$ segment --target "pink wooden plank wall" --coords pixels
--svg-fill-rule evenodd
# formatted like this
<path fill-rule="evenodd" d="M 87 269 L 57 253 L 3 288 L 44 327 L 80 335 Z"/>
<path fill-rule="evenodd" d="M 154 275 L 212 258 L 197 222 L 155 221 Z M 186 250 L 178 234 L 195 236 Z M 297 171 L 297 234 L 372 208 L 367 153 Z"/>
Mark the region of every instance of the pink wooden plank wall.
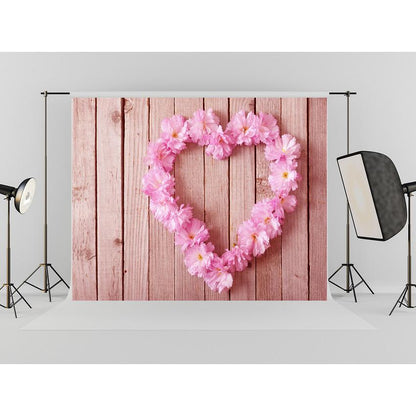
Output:
<path fill-rule="evenodd" d="M 218 161 L 204 155 L 205 163 L 205 194 L 204 199 L 205 221 L 210 231 L 211 240 L 219 253 L 224 252 L 229 246 L 229 159 Z M 205 98 L 204 103 L 205 109 L 212 108 L 219 117 L 221 125 L 225 126 L 229 120 L 229 104 L 227 98 Z M 220 294 L 212 291 L 206 286 L 205 289 L 205 300 L 229 300 L 230 295 L 228 291 Z"/>
<path fill-rule="evenodd" d="M 176 196 L 179 196 L 182 203 L 188 204 L 193 207 L 193 215 L 198 218 L 204 219 L 204 149 L 196 144 L 190 144 L 187 148 L 184 158 L 178 157 L 175 163 L 175 182 Z M 175 300 L 204 300 L 204 284 L 203 280 L 191 276 L 187 271 L 184 261 L 184 257 L 180 247 L 175 246 Z M 203 98 L 175 98 L 175 114 L 182 115 L 187 118 L 191 117 L 194 112 L 203 107 Z"/>
<path fill-rule="evenodd" d="M 327 223 L 327 169 L 326 165 L 327 155 L 327 100 L 322 98 L 318 99 L 308 99 L 308 128 L 309 148 L 308 146 L 309 168 L 308 176 L 309 188 L 309 259 L 310 271 L 309 275 L 314 277 L 309 279 L 309 296 L 310 300 L 315 300 L 326 299 L 327 287 L 327 249 L 327 229 L 321 225 Z"/>
<path fill-rule="evenodd" d="M 326 262 L 326 124 L 327 116 L 326 99 L 322 98 L 75 98 L 73 102 L 72 230 L 73 234 L 72 273 L 73 299 L 79 300 L 325 300 L 327 271 Z M 272 113 L 278 121 L 282 134 L 289 133 L 296 136 L 302 147 L 299 169 L 303 179 L 297 192 L 298 206 L 295 212 L 287 215 L 282 236 L 275 239 L 265 255 L 255 260 L 247 270 L 235 274 L 233 287 L 228 293 L 214 294 L 201 280 L 188 274 L 183 263 L 183 254 L 174 246 L 174 237 L 149 214 L 148 201 L 141 192 L 141 179 L 147 168 L 143 161 L 149 141 L 158 140 L 162 119 L 178 113 L 188 117 L 199 108 L 213 108 L 224 126 L 237 110 Z M 268 183 L 268 164 L 264 157 L 264 148 L 262 144 L 254 148 L 237 148 L 229 160 L 217 161 L 205 155 L 204 149 L 191 144 L 175 163 L 176 192 L 181 201 L 192 205 L 196 216 L 206 222 L 210 230 L 211 239 L 220 254 L 236 241 L 236 229 L 241 222 L 248 217 L 252 206 L 255 202 L 271 195 Z"/>
<path fill-rule="evenodd" d="M 148 270 L 149 266 L 148 247 L 149 226 L 148 217 L 148 198 L 140 191 L 141 183 L 136 179 L 143 176 L 148 169 L 142 160 L 147 149 L 148 133 L 149 129 L 148 122 L 149 113 L 148 102 L 146 98 L 124 99 L 124 183 L 123 187 L 124 205 L 124 216 L 123 220 L 124 232 L 124 248 L 123 252 L 124 270 L 124 300 L 148 299 Z"/>
<path fill-rule="evenodd" d="M 148 248 L 149 268 L 148 272 L 149 290 L 148 300 L 174 300 L 175 292 L 175 255 L 174 238 L 172 234 L 158 223 L 150 212 L 149 219 L 149 233 Z M 149 109 L 150 113 L 149 122 L 149 137 L 150 141 L 155 141 L 159 137 L 161 121 L 165 118 L 174 115 L 174 98 L 149 98 Z M 140 159 L 143 163 L 144 154 L 142 154 Z M 137 178 L 137 181 L 141 184 L 141 178 Z"/>
<path fill-rule="evenodd" d="M 237 146 L 230 160 L 230 174 L 229 178 L 230 186 L 230 241 L 231 245 L 237 242 L 237 229 L 240 224 L 250 216 L 251 210 L 255 202 L 255 147 Z M 255 300 L 255 262 L 244 271 L 235 273 L 233 286 L 230 292 L 230 300 Z M 242 109 L 247 112 L 251 111 L 255 111 L 255 98 L 230 98 L 230 114 L 232 115 Z"/>
<path fill-rule="evenodd" d="M 73 101 L 73 115 L 74 121 L 72 135 L 72 213 L 73 221 L 72 260 L 73 282 L 72 291 L 74 299 L 97 300 L 96 245 L 96 162 L 95 158 L 96 140 L 96 128 L 95 124 L 96 114 L 96 100 L 92 98 L 81 98 Z"/>
<path fill-rule="evenodd" d="M 307 99 L 301 98 L 288 98 L 281 101 L 281 134 L 289 133 L 296 137 L 303 150 L 301 157 L 299 161 L 298 171 L 303 179 L 300 183 L 296 195 L 298 203 L 294 215 L 287 215 L 282 236 L 282 300 L 301 300 L 308 299 L 309 270 L 308 245 L 308 168 Z"/>
<path fill-rule="evenodd" d="M 271 247 L 266 251 L 264 255 L 256 259 L 256 299 L 261 300 L 282 300 L 282 254 L 281 237 L 278 237 L 271 241 Z M 268 183 L 269 169 L 269 164 L 264 155 L 264 145 L 262 144 L 256 147 L 256 201 L 274 196 Z M 280 126 L 281 112 L 281 100 L 277 98 L 257 98 L 256 103 L 256 109 L 257 113 L 262 112 L 272 114 L 277 120 Z"/>
<path fill-rule="evenodd" d="M 123 146 L 122 127 L 122 100 L 118 98 L 97 98 L 96 126 L 97 124 L 96 154 L 97 192 L 97 261 L 98 300 L 123 300 L 123 295 L 123 205 L 122 201 L 123 185 L 122 179 L 123 171 L 122 150 Z"/>

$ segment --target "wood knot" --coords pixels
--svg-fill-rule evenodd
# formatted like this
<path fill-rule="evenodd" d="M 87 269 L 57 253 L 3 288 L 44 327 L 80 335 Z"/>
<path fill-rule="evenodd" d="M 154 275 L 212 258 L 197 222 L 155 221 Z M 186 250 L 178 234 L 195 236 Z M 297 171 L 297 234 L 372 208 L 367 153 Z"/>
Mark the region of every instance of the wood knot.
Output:
<path fill-rule="evenodd" d="M 121 115 L 119 111 L 114 111 L 113 113 L 112 111 L 111 117 L 113 122 L 115 123 L 119 123 L 121 120 Z"/>
<path fill-rule="evenodd" d="M 124 113 L 127 113 L 132 110 L 133 106 L 133 103 L 131 99 L 125 99 L 124 104 Z"/>
<path fill-rule="evenodd" d="M 122 239 L 118 238 L 116 238 L 115 240 L 114 238 L 114 243 L 115 245 L 119 245 L 122 244 Z"/>
<path fill-rule="evenodd" d="M 95 252 L 88 248 L 84 248 L 82 253 L 84 258 L 86 258 L 88 262 L 89 261 L 93 260 L 96 256 Z"/>
<path fill-rule="evenodd" d="M 87 256 L 87 260 L 90 261 L 94 259 L 95 259 L 96 255 L 94 254 L 95 253 L 89 252 Z"/>
<path fill-rule="evenodd" d="M 83 186 L 74 186 L 72 189 L 72 197 L 73 201 L 77 201 L 82 200 L 85 195 L 84 190 L 85 192 L 85 187 Z"/>

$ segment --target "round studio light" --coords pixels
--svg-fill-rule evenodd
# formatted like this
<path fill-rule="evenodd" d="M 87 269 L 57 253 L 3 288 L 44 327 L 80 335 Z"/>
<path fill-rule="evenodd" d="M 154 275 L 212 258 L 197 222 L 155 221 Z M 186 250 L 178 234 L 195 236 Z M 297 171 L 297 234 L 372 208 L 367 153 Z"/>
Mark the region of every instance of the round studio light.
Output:
<path fill-rule="evenodd" d="M 23 214 L 29 209 L 32 203 L 35 194 L 36 186 L 36 180 L 33 178 L 29 178 L 25 180 L 17 187 L 15 195 L 15 207 L 17 211 Z"/>

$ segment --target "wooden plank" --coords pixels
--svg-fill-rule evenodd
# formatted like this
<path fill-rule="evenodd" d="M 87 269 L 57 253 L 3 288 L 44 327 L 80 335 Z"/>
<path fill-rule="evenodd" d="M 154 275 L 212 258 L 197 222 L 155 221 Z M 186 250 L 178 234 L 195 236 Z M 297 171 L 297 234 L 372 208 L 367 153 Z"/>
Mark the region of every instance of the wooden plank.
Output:
<path fill-rule="evenodd" d="M 174 251 L 174 236 L 157 221 L 150 212 L 149 219 L 149 300 L 174 300 L 174 260 L 175 256 Z M 160 136 L 160 128 L 162 120 L 167 117 L 171 117 L 174 113 L 174 98 L 150 98 L 149 115 L 149 125 L 150 141 L 156 141 Z"/>
<path fill-rule="evenodd" d="M 72 294 L 73 300 L 97 300 L 96 245 L 96 168 L 95 159 L 96 151 L 95 118 L 96 104 L 94 98 L 75 98 L 72 102 L 73 127 L 72 134 Z"/>
<path fill-rule="evenodd" d="M 310 270 L 309 283 L 309 300 L 327 300 L 327 98 L 308 98 L 308 113 L 309 171 L 309 263 Z"/>
<path fill-rule="evenodd" d="M 255 202 L 255 147 L 237 146 L 230 160 L 230 244 L 237 243 L 237 230 L 239 225 L 250 217 L 251 210 Z M 231 300 L 255 300 L 255 261 L 251 266 L 244 271 L 234 273 L 234 281 L 230 295 Z M 255 111 L 255 102 L 254 98 L 230 98 L 230 119 L 238 110 Z"/>
<path fill-rule="evenodd" d="M 220 257 L 225 250 L 229 247 L 229 159 L 223 160 L 216 160 L 205 154 L 205 221 L 209 230 L 212 243 L 215 245 L 217 253 Z M 228 122 L 228 98 L 204 98 L 204 106 L 207 111 L 211 107 L 217 115 L 224 130 Z M 214 292 L 205 284 L 205 300 L 229 300 L 229 291 L 225 291 L 220 294 Z"/>
<path fill-rule="evenodd" d="M 176 159 L 175 166 L 176 196 L 179 196 L 179 203 L 190 204 L 193 208 L 193 217 L 204 220 L 204 152 L 203 148 L 195 144 L 189 144 L 186 150 Z M 181 247 L 175 246 L 175 300 L 204 300 L 204 284 L 203 280 L 195 276 L 191 276 L 188 272 L 184 263 L 184 259 Z M 182 115 L 187 118 L 190 118 L 196 110 L 203 108 L 203 98 L 175 98 L 175 114 Z"/>
<path fill-rule="evenodd" d="M 281 98 L 281 134 L 289 133 L 296 137 L 301 146 L 301 155 L 298 170 L 303 179 L 295 193 L 298 203 L 295 212 L 287 215 L 285 221 L 283 228 L 282 239 L 282 300 L 308 300 L 308 188 L 308 162 L 307 119 L 307 98 Z"/>
<path fill-rule="evenodd" d="M 148 135 L 148 98 L 131 98 L 124 100 L 124 228 L 124 300 L 148 300 L 148 292 L 148 199 L 141 190 L 141 179 L 148 170 L 144 159 L 147 151 Z"/>
<path fill-rule="evenodd" d="M 271 245 L 262 256 L 256 259 L 256 300 L 281 300 L 282 281 L 281 246 L 281 237 L 279 236 L 271 241 Z M 265 145 L 261 144 L 256 147 L 256 202 L 268 198 L 272 198 L 274 195 L 269 185 L 268 178 L 270 173 L 269 164 L 265 157 L 264 152 Z M 256 113 L 262 112 L 272 114 L 277 120 L 280 127 L 280 98 L 265 98 L 261 97 L 256 99 Z"/>
<path fill-rule="evenodd" d="M 122 274 L 123 266 L 122 240 L 123 236 L 122 205 L 122 109 L 122 100 L 118 98 L 97 98 L 97 209 L 98 213 L 97 224 L 98 274 L 98 300 L 123 300 Z"/>

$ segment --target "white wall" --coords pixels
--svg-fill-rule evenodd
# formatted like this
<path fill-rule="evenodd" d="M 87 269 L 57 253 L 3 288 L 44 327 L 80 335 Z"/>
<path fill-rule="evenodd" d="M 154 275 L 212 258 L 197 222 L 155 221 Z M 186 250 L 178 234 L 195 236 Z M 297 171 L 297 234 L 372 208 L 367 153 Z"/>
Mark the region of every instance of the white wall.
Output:
<path fill-rule="evenodd" d="M 13 211 L 12 235 L 13 278 L 17 284 L 42 261 L 43 171 L 43 99 L 39 91 L 46 90 L 88 91 L 195 90 L 311 91 L 354 90 L 359 94 L 351 99 L 351 150 L 373 150 L 385 153 L 396 163 L 403 182 L 416 180 L 416 168 L 412 157 L 416 152 L 416 128 L 414 124 L 416 112 L 416 53 L 352 53 L 276 53 L 262 54 L 228 53 L 224 54 L 134 53 L 15 54 L 0 53 L 0 140 L 2 155 L 0 166 L 0 183 L 15 185 L 28 176 L 38 177 L 38 194 L 32 209 L 23 216 Z M 51 97 L 49 98 L 50 138 L 49 154 L 50 162 L 50 260 L 68 280 L 70 275 L 70 210 L 71 202 L 70 179 L 71 119 L 69 97 Z M 329 271 L 334 270 L 344 259 L 345 201 L 335 159 L 345 152 L 345 97 L 330 97 L 328 126 L 329 170 L 328 208 L 329 212 L 328 244 Z M 404 283 L 406 270 L 406 235 L 404 231 L 388 242 L 375 242 L 352 239 L 352 259 L 375 291 L 399 291 Z M 6 202 L 0 205 L 0 262 L 1 282 L 5 276 L 5 240 Z"/>

